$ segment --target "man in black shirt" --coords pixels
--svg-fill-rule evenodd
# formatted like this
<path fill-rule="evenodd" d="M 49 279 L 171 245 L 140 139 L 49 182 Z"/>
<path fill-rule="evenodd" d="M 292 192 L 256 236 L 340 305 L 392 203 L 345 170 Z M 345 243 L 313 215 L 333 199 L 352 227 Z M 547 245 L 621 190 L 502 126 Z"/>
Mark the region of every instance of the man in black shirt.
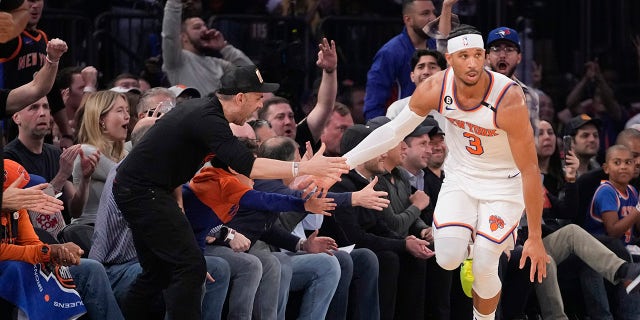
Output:
<path fill-rule="evenodd" d="M 332 217 L 325 217 L 321 230 L 321 234 L 331 237 L 337 241 L 339 247 L 355 244 L 357 248 L 367 248 L 371 250 L 377 255 L 379 263 L 379 291 L 380 319 L 389 319 L 394 318 L 394 314 L 404 318 L 409 314 L 415 314 L 414 310 L 396 310 L 397 295 L 404 298 L 404 305 L 413 302 L 415 306 L 424 304 L 413 299 L 419 299 L 421 295 L 410 296 L 407 287 L 414 287 L 409 285 L 419 274 L 415 269 L 409 267 L 422 259 L 427 259 L 434 255 L 427 247 L 427 242 L 414 236 L 402 237 L 392 230 L 378 211 L 359 207 L 337 207 Z M 341 181 L 337 183 L 330 190 L 334 192 L 353 192 L 358 191 L 367 186 L 376 175 L 384 172 L 383 162 L 387 154 L 383 154 L 358 166 L 343 176 Z M 342 137 L 341 148 L 342 153 L 349 151 L 373 131 L 372 127 L 361 125 L 354 125 L 346 130 Z"/>
<path fill-rule="evenodd" d="M 67 51 L 67 46 L 65 42 L 59 39 L 52 39 L 47 45 L 47 57 L 46 62 L 40 70 L 34 77 L 32 81 L 26 84 L 12 90 L 0 89 L 0 117 L 8 116 L 35 102 L 46 94 L 52 88 L 58 67 L 58 62 L 63 53 Z M 11 188 L 6 189 L 4 197 L 0 191 L 0 202 L 3 208 L 12 209 L 16 209 L 23 208 L 45 213 L 49 212 L 51 213 L 62 210 L 62 202 L 52 197 L 48 196 L 41 190 L 31 188 L 27 189 Z M 3 169 L 3 156 L 2 149 L 0 149 L 0 169 Z M 6 203 L 2 203 L 2 197 Z"/>
<path fill-rule="evenodd" d="M 348 169 L 343 158 L 326 158 L 321 155 L 322 150 L 307 162 L 289 162 L 260 158 L 256 159 L 250 151 L 234 137 L 228 123 L 242 125 L 251 114 L 262 106 L 263 93 L 277 91 L 277 84 L 263 82 L 261 74 L 255 66 L 236 67 L 221 78 L 222 86 L 212 99 L 194 99 L 186 101 L 163 116 L 148 132 L 119 166 L 113 188 L 115 200 L 131 228 L 134 241 L 143 271 L 130 290 L 123 308 L 126 318 L 145 319 L 147 306 L 155 296 L 164 290 L 167 313 L 170 319 L 199 319 L 201 292 L 206 273 L 203 257 L 181 208 L 181 198 L 174 198 L 174 190 L 193 177 L 208 156 L 213 154 L 236 171 L 252 178 L 281 178 L 307 174 L 325 178 L 316 180 L 320 187 L 328 187 L 327 180 L 336 181 Z"/>

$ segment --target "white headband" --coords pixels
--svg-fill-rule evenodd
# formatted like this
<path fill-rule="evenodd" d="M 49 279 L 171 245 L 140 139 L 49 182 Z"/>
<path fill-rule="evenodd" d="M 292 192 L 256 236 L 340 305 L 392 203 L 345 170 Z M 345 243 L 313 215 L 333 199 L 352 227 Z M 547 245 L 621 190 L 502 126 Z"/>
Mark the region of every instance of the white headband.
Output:
<path fill-rule="evenodd" d="M 451 54 L 457 51 L 470 48 L 477 48 L 484 49 L 484 42 L 482 36 L 478 34 L 465 34 L 449 39 L 447 45 L 447 51 Z"/>

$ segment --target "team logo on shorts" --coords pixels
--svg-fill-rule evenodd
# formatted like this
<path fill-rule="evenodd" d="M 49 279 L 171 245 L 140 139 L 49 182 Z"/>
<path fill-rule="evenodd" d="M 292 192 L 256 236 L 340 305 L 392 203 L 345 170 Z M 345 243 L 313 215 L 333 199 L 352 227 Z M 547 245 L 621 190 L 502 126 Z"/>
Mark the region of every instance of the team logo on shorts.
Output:
<path fill-rule="evenodd" d="M 495 231 L 499 229 L 503 229 L 505 225 L 505 224 L 504 220 L 500 217 L 496 215 L 492 215 L 489 217 L 490 227 L 491 231 Z"/>

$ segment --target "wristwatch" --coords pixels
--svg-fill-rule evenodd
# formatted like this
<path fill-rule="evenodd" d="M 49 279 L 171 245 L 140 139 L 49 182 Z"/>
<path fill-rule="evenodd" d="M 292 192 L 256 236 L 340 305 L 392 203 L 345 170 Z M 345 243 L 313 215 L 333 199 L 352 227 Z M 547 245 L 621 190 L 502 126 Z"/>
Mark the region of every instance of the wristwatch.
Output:
<path fill-rule="evenodd" d="M 229 243 L 230 241 L 234 239 L 235 235 L 235 230 L 228 227 L 222 227 L 220 230 L 220 237 L 225 240 L 224 241 L 225 243 Z"/>
<path fill-rule="evenodd" d="M 48 245 L 44 245 L 41 247 L 42 261 L 45 262 L 49 262 L 50 260 L 50 249 Z"/>

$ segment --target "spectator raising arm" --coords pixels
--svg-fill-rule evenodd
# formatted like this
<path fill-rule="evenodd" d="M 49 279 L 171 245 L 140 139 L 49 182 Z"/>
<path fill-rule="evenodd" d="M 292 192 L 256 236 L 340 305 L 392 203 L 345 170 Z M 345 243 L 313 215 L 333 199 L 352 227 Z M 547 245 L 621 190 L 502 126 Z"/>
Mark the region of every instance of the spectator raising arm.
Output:
<path fill-rule="evenodd" d="M 47 47 L 47 55 L 46 62 L 31 82 L 12 90 L 9 94 L 7 99 L 6 114 L 11 114 L 17 112 L 22 108 L 33 103 L 48 93 L 51 89 L 55 80 L 56 75 L 58 68 L 58 63 L 61 57 L 68 49 L 67 44 L 63 41 L 56 38 L 48 42 Z"/>

